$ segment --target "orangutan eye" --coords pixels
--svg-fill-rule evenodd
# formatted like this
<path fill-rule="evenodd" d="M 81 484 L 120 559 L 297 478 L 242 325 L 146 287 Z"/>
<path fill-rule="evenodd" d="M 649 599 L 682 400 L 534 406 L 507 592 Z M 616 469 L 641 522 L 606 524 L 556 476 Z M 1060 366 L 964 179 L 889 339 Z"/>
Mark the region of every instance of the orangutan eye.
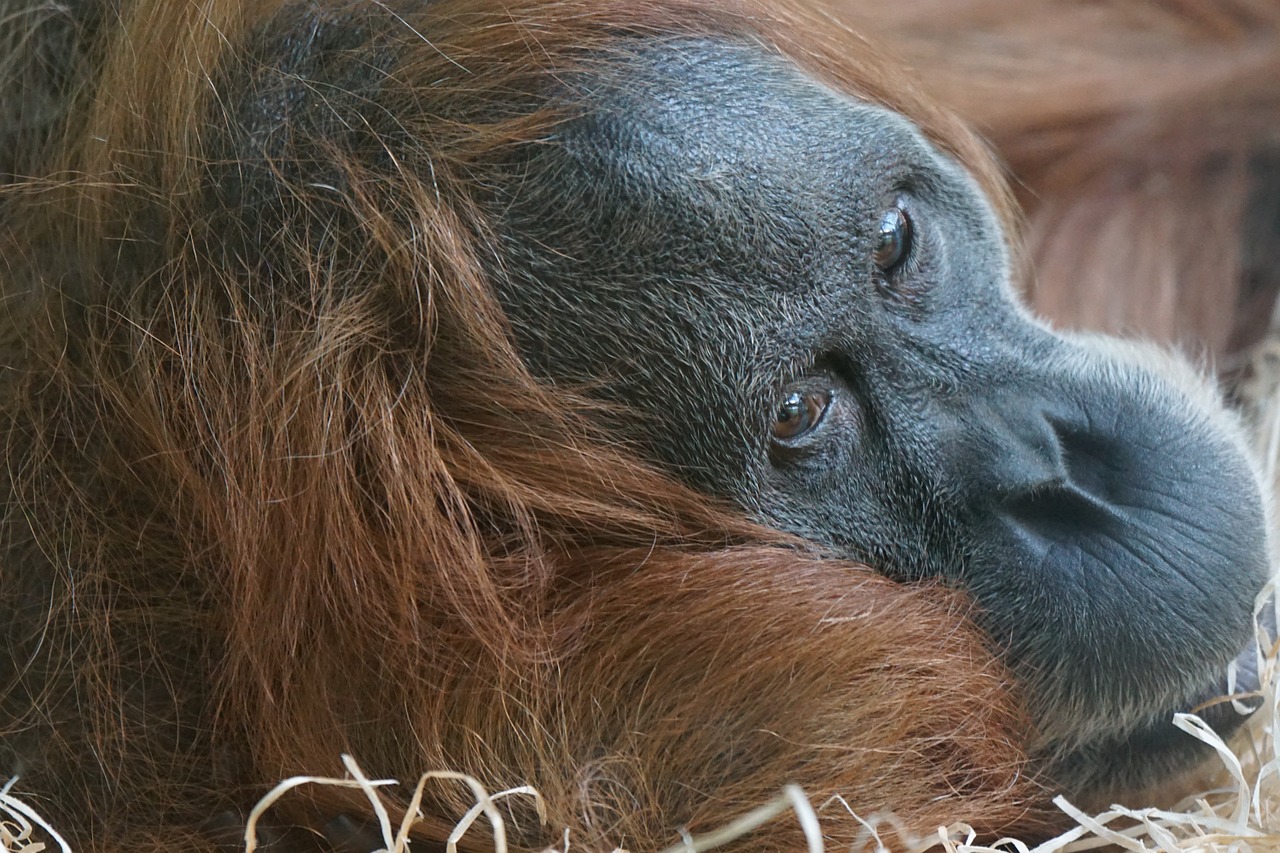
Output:
<path fill-rule="evenodd" d="M 793 391 L 786 394 L 780 402 L 776 410 L 772 426 L 773 440 L 785 443 L 792 442 L 814 429 L 822 420 L 831 402 L 831 392 L 827 390 L 809 390 L 804 392 Z"/>
<path fill-rule="evenodd" d="M 879 270 L 886 275 L 894 272 L 910 254 L 913 237 L 913 227 L 911 218 L 901 206 L 896 206 L 882 213 L 879 228 L 878 241 L 873 253 L 873 260 Z"/>

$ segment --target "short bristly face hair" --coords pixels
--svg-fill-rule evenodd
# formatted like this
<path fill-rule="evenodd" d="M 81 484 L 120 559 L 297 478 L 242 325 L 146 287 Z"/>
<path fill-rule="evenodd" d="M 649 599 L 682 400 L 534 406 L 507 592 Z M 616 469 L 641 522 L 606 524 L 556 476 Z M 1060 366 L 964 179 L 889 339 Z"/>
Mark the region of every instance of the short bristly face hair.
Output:
<path fill-rule="evenodd" d="M 3 198 L 6 365 L 0 388 L 8 459 L 0 602 L 9 657 L 0 659 L 0 752 L 96 845 L 161 850 L 220 808 L 237 809 L 280 776 L 332 768 L 345 750 L 380 777 L 451 767 L 497 788 L 535 782 L 552 810 L 550 837 L 518 803 L 512 832 L 529 848 L 558 842 L 659 848 L 680 825 L 704 830 L 793 782 L 864 812 L 895 808 L 916 832 L 963 818 L 990 832 L 1043 826 L 1041 779 L 1084 797 L 1155 780 L 1201 754 L 1167 720 L 1218 691 L 1223 670 L 1245 645 L 1268 558 L 1261 491 L 1236 426 L 1205 383 L 1178 361 L 1143 347 L 1052 333 L 1020 309 L 1010 278 L 1006 207 L 995 167 L 976 140 L 836 24 L 781 4 L 597 3 L 136 3 L 91 5 L 54 119 L 27 141 L 69 133 L 52 155 L 3 152 L 18 173 Z M 322 791 L 281 818 L 312 828 L 361 805 L 341 792 Z M 462 793 L 429 796 L 422 834 L 440 841 L 471 804 Z M 795 849 L 796 829 L 745 839 L 746 849 Z M 849 842 L 860 829 L 850 820 L 831 836 Z"/>

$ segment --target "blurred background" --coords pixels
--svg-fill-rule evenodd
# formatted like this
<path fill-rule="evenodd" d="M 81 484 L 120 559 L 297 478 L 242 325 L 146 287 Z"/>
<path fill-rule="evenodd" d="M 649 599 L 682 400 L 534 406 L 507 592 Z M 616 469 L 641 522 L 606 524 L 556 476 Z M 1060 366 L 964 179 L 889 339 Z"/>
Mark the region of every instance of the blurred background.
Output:
<path fill-rule="evenodd" d="M 1227 373 L 1239 367 L 1242 355 L 1271 328 L 1280 284 L 1280 0 L 829 0 L 831 8 L 916 72 L 924 87 L 978 128 L 1006 162 L 1027 218 L 1028 302 L 1060 326 L 1100 329 L 1172 342 Z"/>

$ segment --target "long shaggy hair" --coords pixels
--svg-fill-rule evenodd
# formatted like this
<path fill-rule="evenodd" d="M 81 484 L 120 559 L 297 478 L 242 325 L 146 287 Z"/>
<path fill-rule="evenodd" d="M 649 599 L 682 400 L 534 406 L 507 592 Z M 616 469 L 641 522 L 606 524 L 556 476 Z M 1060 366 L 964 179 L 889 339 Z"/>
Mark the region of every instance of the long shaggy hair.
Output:
<path fill-rule="evenodd" d="M 818 11 L 774 0 L 349 2 L 345 0 L 21 0 L 0 16 L 0 429 L 3 440 L 0 623 L 0 770 L 20 773 L 19 791 L 86 850 L 209 849 L 208 826 L 291 774 L 340 772 L 339 755 L 352 753 L 369 773 L 410 779 L 427 769 L 465 770 L 494 790 L 532 782 L 550 805 L 545 826 L 519 802 L 509 817 L 518 844 L 535 850 L 564 837 L 581 849 L 656 849 L 799 783 L 818 804 L 837 794 L 862 813 L 891 807 L 917 833 L 962 818 L 987 833 L 1047 826 L 1041 792 L 1022 752 L 1031 733 L 1009 677 L 954 590 L 897 584 L 748 521 L 658 472 L 600 425 L 611 417 L 581 389 L 542 384 L 528 373 L 485 276 L 492 230 L 479 211 L 477 174 L 515 145 L 537 143 L 566 117 L 545 100 L 549 82 L 589 64 L 620 62 L 643 41 L 695 34 L 748 40 L 790 58 L 833 87 L 904 113 L 976 175 L 1007 221 L 1014 217 L 1001 174 L 979 140 L 851 31 Z M 1275 290 L 1277 236 L 1264 227 L 1279 191 L 1280 13 L 1271 2 L 1091 3 L 923 0 L 876 8 L 866 23 L 912 63 L 929 88 L 988 134 L 1011 164 L 1029 212 L 1034 304 L 1069 322 L 1204 342 L 1221 353 L 1257 334 L 1240 316 L 1263 316 Z M 339 814 L 367 817 L 359 798 L 328 788 L 282 802 L 276 821 L 318 830 Z M 432 788 L 420 837 L 441 841 L 473 803 L 466 789 Z M 741 850 L 795 850 L 801 830 L 781 821 L 740 842 Z M 823 812 L 830 839 L 848 842 L 860 825 L 836 807 Z"/>
<path fill-rule="evenodd" d="M 1022 751 L 1028 728 L 1005 672 L 951 590 L 899 585 L 754 525 L 655 471 L 598 426 L 600 411 L 575 390 L 537 383 L 524 367 L 481 268 L 490 229 L 473 204 L 476 166 L 543 135 L 562 118 L 544 103 L 547 81 L 585 63 L 613 62 L 641 41 L 697 32 L 754 40 L 846 91 L 907 113 L 1002 199 L 997 171 L 972 136 L 832 21 L 774 2 L 343 2 L 84 2 L 56 6 L 32 1 L 6 21 L 0 249 L 3 475 L 0 601 L 12 617 L 0 630 L 0 752 L 22 776 L 20 791 L 86 850 L 199 849 L 210 817 L 239 811 L 284 775 L 340 771 L 339 755 L 352 753 L 370 773 L 409 779 L 429 769 L 465 770 L 493 789 L 532 782 L 551 807 L 545 828 L 518 806 L 511 818 L 520 845 L 537 848 L 563 836 L 585 849 L 656 848 L 799 782 L 818 803 L 836 794 L 865 812 L 891 806 L 917 831 L 964 817 L 986 831 L 1038 825 Z M 279 822 L 314 828 L 363 806 L 341 792 L 319 791 L 279 807 Z M 419 834 L 440 841 L 472 803 L 466 790 L 434 789 Z M 750 837 L 744 850 L 794 849 L 800 829 L 781 823 Z M 830 836 L 848 840 L 859 824 L 834 815 Z"/>

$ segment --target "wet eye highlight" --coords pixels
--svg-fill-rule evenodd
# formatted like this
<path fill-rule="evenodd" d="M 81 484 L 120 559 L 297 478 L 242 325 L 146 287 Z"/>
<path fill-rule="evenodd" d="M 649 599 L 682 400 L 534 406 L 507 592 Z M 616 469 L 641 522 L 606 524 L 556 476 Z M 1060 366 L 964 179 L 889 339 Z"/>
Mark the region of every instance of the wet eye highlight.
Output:
<path fill-rule="evenodd" d="M 896 206 L 882 213 L 879 225 L 878 240 L 872 256 L 874 263 L 882 273 L 888 274 L 897 269 L 910 254 L 913 238 L 913 224 L 911 218 L 901 206 Z"/>
<path fill-rule="evenodd" d="M 773 439 L 780 442 L 793 442 L 814 429 L 822 420 L 831 402 L 831 392 L 827 390 L 809 390 L 807 391 L 793 391 L 785 394 L 776 408 L 771 430 Z"/>

